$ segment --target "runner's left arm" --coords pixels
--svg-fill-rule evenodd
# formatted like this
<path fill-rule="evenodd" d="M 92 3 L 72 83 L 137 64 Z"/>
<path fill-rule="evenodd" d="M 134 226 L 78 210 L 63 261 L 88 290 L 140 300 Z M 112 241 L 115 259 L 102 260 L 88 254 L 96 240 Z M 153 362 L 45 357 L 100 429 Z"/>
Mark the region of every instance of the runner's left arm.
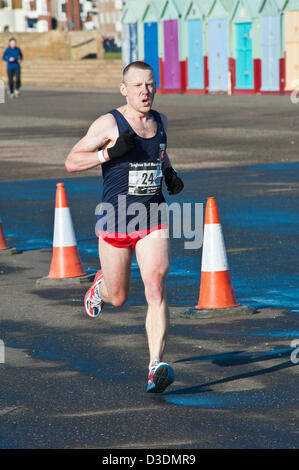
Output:
<path fill-rule="evenodd" d="M 183 190 L 184 184 L 180 177 L 178 176 L 176 171 L 173 167 L 166 151 L 163 160 L 163 172 L 167 189 L 170 195 L 177 194 Z M 165 131 L 167 131 L 168 125 L 168 120 L 166 115 L 162 114 L 161 113 L 161 117 Z"/>

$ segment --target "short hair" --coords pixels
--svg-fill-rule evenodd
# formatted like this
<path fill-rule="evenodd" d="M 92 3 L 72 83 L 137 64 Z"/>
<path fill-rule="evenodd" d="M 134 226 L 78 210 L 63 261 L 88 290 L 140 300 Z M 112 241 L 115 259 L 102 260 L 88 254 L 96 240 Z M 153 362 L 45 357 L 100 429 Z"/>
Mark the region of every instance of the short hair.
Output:
<path fill-rule="evenodd" d="M 9 42 L 14 41 L 16 42 L 16 38 L 12 37 L 9 39 Z"/>
<path fill-rule="evenodd" d="M 130 63 L 123 69 L 123 73 L 122 82 L 124 83 L 126 79 L 128 73 L 131 68 L 136 68 L 142 70 L 150 70 L 154 76 L 154 72 L 153 69 L 150 65 L 145 62 L 141 61 L 135 61 Z"/>

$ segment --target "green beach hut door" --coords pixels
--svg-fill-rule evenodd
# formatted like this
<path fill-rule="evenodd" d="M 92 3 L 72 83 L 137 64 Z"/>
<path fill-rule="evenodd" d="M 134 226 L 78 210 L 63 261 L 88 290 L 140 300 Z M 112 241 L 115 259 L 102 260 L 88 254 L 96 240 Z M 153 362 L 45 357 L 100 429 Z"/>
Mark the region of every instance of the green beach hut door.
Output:
<path fill-rule="evenodd" d="M 236 26 L 236 89 L 253 89 L 254 85 L 253 68 L 252 38 L 252 23 L 238 23 L 234 26 Z"/>

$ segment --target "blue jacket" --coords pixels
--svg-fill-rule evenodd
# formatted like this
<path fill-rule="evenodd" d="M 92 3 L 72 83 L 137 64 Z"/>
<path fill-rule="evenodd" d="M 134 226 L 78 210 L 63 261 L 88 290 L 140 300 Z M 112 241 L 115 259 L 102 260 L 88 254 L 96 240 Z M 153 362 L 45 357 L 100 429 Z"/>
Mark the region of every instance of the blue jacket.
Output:
<path fill-rule="evenodd" d="M 20 64 L 18 63 L 18 59 L 22 59 L 23 57 L 21 50 L 19 47 L 15 47 L 14 49 L 9 46 L 5 50 L 1 59 L 7 62 L 7 69 L 10 70 L 14 69 L 18 69 L 20 68 Z M 10 57 L 14 59 L 13 63 L 9 61 Z"/>

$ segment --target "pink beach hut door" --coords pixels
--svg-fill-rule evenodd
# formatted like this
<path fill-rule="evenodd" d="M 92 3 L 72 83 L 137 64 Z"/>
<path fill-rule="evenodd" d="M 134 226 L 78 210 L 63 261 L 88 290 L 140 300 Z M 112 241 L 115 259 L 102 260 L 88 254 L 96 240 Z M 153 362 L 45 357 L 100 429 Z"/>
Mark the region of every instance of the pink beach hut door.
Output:
<path fill-rule="evenodd" d="M 180 89 L 180 65 L 179 61 L 178 40 L 178 24 L 177 20 L 168 20 L 164 22 L 164 88 L 170 90 L 176 90 Z"/>

